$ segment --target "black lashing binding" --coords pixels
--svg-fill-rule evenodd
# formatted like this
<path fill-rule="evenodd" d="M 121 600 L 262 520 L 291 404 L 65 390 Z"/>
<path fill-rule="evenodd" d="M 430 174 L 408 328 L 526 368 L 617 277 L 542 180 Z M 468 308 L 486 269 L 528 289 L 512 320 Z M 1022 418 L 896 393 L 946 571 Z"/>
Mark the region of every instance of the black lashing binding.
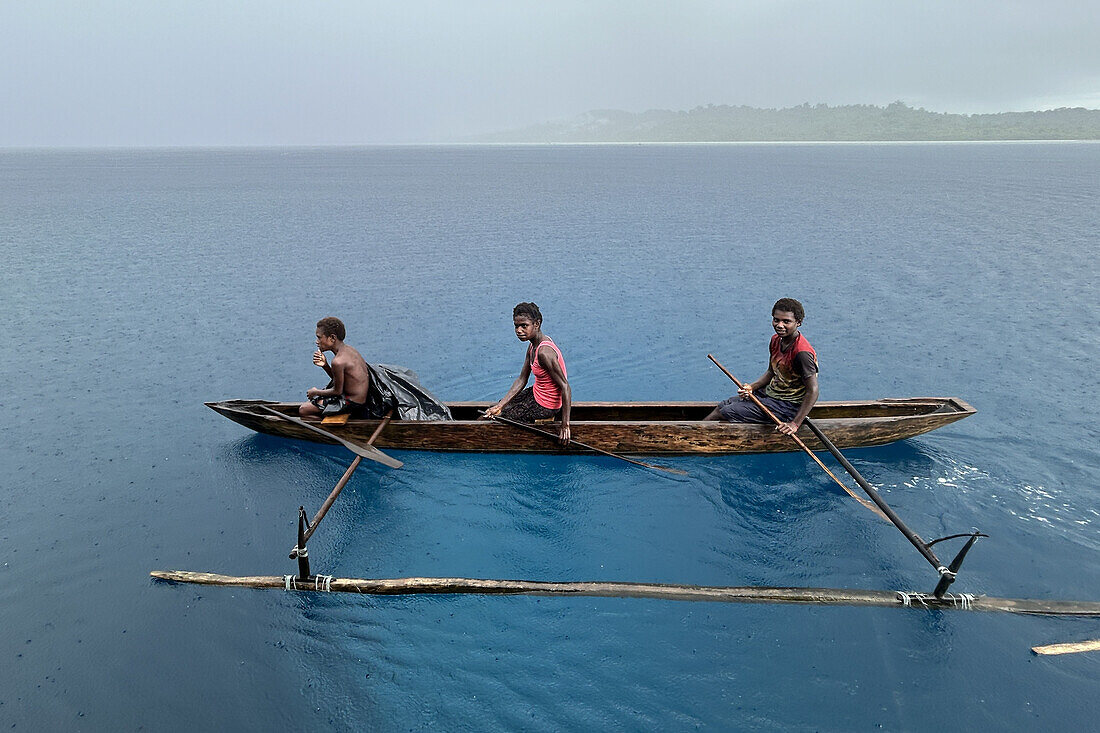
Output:
<path fill-rule="evenodd" d="M 308 555 L 308 551 L 305 545 L 305 534 L 308 523 L 304 507 L 300 505 L 298 517 L 297 543 L 289 555 L 290 559 L 297 559 L 299 568 L 299 579 L 304 581 L 311 577 Z"/>
<path fill-rule="evenodd" d="M 986 537 L 988 536 L 975 530 L 970 536 L 970 538 L 964 545 L 947 568 L 938 568 L 941 576 L 939 581 L 932 594 L 938 599 L 941 599 L 948 588 L 955 580 L 957 573 L 963 562 L 969 550 L 979 537 Z M 927 545 L 929 547 L 940 540 L 935 540 Z"/>

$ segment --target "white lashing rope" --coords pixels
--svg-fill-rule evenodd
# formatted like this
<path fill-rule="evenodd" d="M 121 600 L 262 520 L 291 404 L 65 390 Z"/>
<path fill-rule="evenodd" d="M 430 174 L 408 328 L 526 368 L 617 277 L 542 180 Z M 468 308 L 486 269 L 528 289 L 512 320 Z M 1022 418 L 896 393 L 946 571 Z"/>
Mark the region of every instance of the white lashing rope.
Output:
<path fill-rule="evenodd" d="M 912 607 L 914 601 L 919 602 L 924 608 L 930 608 L 929 601 L 947 601 L 951 602 L 952 606 L 966 610 L 972 610 L 976 595 L 967 593 L 955 594 L 945 594 L 940 600 L 926 593 L 896 591 L 898 598 L 904 607 Z"/>
<path fill-rule="evenodd" d="M 908 592 L 897 591 L 898 596 L 904 607 L 912 607 L 914 599 L 917 601 L 923 606 L 927 608 L 929 606 L 925 600 L 926 594 L 915 592 L 908 593 Z"/>
<path fill-rule="evenodd" d="M 328 575 L 316 575 L 314 578 L 314 591 L 332 592 L 331 586 L 334 576 Z M 283 577 L 285 590 L 289 591 L 293 590 L 297 590 L 296 581 L 296 576 L 292 575 L 284 575 Z"/>

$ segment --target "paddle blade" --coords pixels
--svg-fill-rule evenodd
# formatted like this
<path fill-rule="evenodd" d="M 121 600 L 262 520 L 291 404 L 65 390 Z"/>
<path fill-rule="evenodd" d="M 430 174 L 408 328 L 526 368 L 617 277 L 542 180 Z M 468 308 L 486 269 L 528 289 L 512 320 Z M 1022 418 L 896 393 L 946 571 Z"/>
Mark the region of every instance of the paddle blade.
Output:
<path fill-rule="evenodd" d="M 403 462 L 391 457 L 380 450 L 369 445 L 361 445 L 337 438 L 345 447 L 357 455 L 362 457 L 382 464 L 392 468 L 399 468 L 403 466 Z"/>
<path fill-rule="evenodd" d="M 321 428 L 295 417 L 284 414 L 265 405 L 257 405 L 260 409 L 276 417 L 293 423 L 313 432 L 327 437 L 338 442 L 346 448 L 357 455 L 393 468 L 399 468 L 403 466 L 402 462 L 387 455 L 371 445 L 354 443 Z"/>
<path fill-rule="evenodd" d="M 1100 651 L 1100 640 L 1090 640 L 1088 641 L 1056 644 L 1032 647 L 1032 652 L 1039 655 L 1055 655 L 1095 651 Z"/>

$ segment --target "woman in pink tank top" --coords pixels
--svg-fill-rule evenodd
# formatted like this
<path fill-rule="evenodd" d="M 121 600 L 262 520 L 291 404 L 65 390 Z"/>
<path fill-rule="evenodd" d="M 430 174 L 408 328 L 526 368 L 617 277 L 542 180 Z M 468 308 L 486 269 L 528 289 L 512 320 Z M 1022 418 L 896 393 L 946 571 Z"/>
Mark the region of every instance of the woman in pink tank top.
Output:
<path fill-rule="evenodd" d="M 564 445 L 568 444 L 571 436 L 569 424 L 571 404 L 571 393 L 564 358 L 556 344 L 546 335 L 541 332 L 542 314 L 534 303 L 525 302 L 517 305 L 513 312 L 513 322 L 518 339 L 529 343 L 521 373 L 504 397 L 486 411 L 486 417 L 500 416 L 519 421 L 532 423 L 538 419 L 549 419 L 560 415 L 559 441 Z M 532 373 L 535 377 L 534 387 L 525 387 Z"/>

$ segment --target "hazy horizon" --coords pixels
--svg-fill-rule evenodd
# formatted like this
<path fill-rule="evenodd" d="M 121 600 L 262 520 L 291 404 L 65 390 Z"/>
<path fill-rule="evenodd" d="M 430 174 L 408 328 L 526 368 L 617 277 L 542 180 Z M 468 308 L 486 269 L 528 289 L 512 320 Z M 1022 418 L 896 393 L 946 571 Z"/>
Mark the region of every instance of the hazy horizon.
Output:
<path fill-rule="evenodd" d="M 495 136 L 501 137 L 547 127 L 573 119 L 550 120 L 527 127 L 504 131 L 494 131 L 468 136 L 464 139 L 402 142 L 324 143 L 305 143 L 173 144 L 129 145 L 56 145 L 46 146 L 26 145 L 0 146 L 0 150 L 17 151 L 76 151 L 115 150 L 262 149 L 388 147 L 422 147 L 520 145 L 527 146 L 550 145 L 686 145 L 830 144 L 842 145 L 863 144 L 938 144 L 967 143 L 971 144 L 1040 143 L 1100 143 L 1100 140 L 1088 138 L 1020 138 L 986 139 L 963 138 L 946 140 L 918 138 L 908 139 L 817 139 L 671 140 L 538 140 L 491 139 Z M 591 110 L 573 117 L 580 118 L 592 112 L 610 110 Z M 1025 110 L 1022 112 L 1039 112 L 1043 110 Z M 1001 113 L 974 113 L 976 115 Z"/>
<path fill-rule="evenodd" d="M 783 109 L 805 103 L 886 105 L 897 100 L 929 111 L 968 114 L 1100 106 L 1100 14 L 1061 0 L 1039 7 L 1023 2 L 929 3 L 911 7 L 886 6 L 869 0 L 844 0 L 823 6 L 807 2 L 689 0 L 675 4 L 566 0 L 553 4 L 499 0 L 453 3 L 438 0 L 413 0 L 401 5 L 345 2 L 216 3 L 211 1 L 148 3 L 108 0 L 91 6 L 71 0 L 47 0 L 31 5 L 0 6 L 0 148 L 263 147 L 449 143 L 475 136 L 568 119 L 595 110 L 688 110 L 709 104 Z"/>

